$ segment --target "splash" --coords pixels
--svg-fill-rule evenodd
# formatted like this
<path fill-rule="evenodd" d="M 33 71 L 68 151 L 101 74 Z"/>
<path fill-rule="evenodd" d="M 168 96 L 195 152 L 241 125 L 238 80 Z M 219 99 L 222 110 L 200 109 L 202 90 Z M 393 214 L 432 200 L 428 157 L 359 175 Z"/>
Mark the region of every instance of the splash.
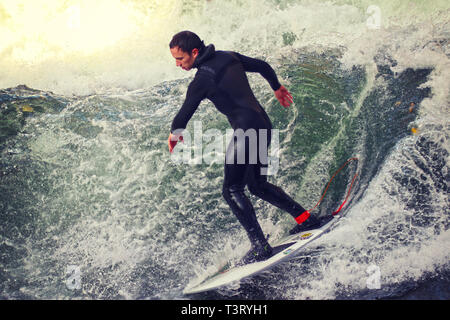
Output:
<path fill-rule="evenodd" d="M 306 206 L 314 205 L 330 176 L 330 169 L 354 155 L 362 161 L 361 180 L 348 208 L 348 219 L 303 256 L 264 279 L 219 293 L 224 297 L 254 298 L 254 289 L 267 288 L 269 299 L 355 298 L 372 296 L 366 285 L 368 267 L 378 265 L 381 276 L 381 297 L 400 292 L 405 281 L 413 284 L 448 267 L 448 111 L 449 74 L 448 1 L 394 1 L 259 1 L 71 1 L 58 2 L 2 1 L 0 8 L 0 87 L 11 87 L 23 83 L 43 91 L 20 87 L 0 91 L 2 121 L 0 187 L 2 217 L 0 243 L 3 256 L 0 286 L 5 298 L 180 298 L 183 285 L 230 258 L 246 251 L 246 237 L 220 196 L 222 166 L 213 164 L 194 168 L 170 164 L 166 152 L 167 124 L 181 104 L 192 73 L 181 72 L 173 65 L 167 44 L 174 33 L 189 28 L 220 49 L 233 50 L 265 59 L 274 66 L 282 82 L 293 91 L 296 107 L 286 111 L 275 106 L 265 80 L 250 74 L 252 87 L 280 132 L 280 168 L 275 180 Z M 287 217 L 272 207 L 257 201 L 255 205 L 263 230 L 275 238 L 290 227 Z M 229 128 L 212 105 L 204 102 L 196 116 L 209 127 Z M 67 266 L 78 265 L 82 275 L 80 292 L 65 285 Z M 330 209 L 342 195 L 336 186 L 320 210 Z"/>
<path fill-rule="evenodd" d="M 92 1 L 82 0 L 58 1 L 28 1 L 4 0 L 0 5 L 0 65 L 2 72 L 0 79 L 0 87 L 13 87 L 20 84 L 64 94 L 89 94 L 113 88 L 133 90 L 154 85 L 163 81 L 172 80 L 187 75 L 175 69 L 167 48 L 172 35 L 179 31 L 187 29 L 195 31 L 208 43 L 214 43 L 218 49 L 243 51 L 248 54 L 263 54 L 274 59 L 282 57 L 287 49 L 297 48 L 301 50 L 324 47 L 346 47 L 346 55 L 343 59 L 351 63 L 371 63 L 381 45 L 398 49 L 403 48 L 405 52 L 423 39 L 440 37 L 445 31 L 445 22 L 448 15 L 448 3 L 444 1 L 433 1 L 433 6 L 426 1 L 334 1 L 284 1 L 280 0 L 224 1 L 154 0 L 142 1 L 132 0 Z M 392 37 L 392 30 L 400 30 L 398 36 Z M 408 28 L 408 33 L 403 33 L 402 28 Z"/>

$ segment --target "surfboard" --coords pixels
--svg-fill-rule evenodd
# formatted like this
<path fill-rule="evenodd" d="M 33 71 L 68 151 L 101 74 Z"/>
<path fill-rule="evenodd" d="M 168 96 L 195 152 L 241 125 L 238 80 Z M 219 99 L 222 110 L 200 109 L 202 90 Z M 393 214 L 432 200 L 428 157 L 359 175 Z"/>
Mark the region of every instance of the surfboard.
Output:
<path fill-rule="evenodd" d="M 203 280 L 195 284 L 189 284 L 183 291 L 184 294 L 192 294 L 212 290 L 247 278 L 268 270 L 279 264 L 292 259 L 299 255 L 305 248 L 330 230 L 333 226 L 342 216 L 341 211 L 347 201 L 353 186 L 358 176 L 358 172 L 356 172 L 352 179 L 344 200 L 336 211 L 329 215 L 323 218 L 320 227 L 291 235 L 285 237 L 270 246 L 274 249 L 271 257 L 266 260 L 249 264 L 236 266 L 232 266 L 230 262 L 215 273 Z M 317 203 L 315 207 L 308 211 L 314 210 L 322 201 L 331 183 L 338 173 L 350 163 L 359 159 L 354 157 L 348 159 L 333 175 L 329 181 L 321 198 Z"/>
<path fill-rule="evenodd" d="M 329 231 L 334 224 L 338 221 L 341 216 L 340 214 L 336 214 L 318 228 L 310 230 L 287 236 L 272 244 L 273 250 L 272 256 L 266 260 L 244 265 L 232 267 L 229 263 L 210 276 L 196 284 L 190 284 L 184 289 L 183 293 L 187 295 L 211 290 L 234 283 L 268 270 L 281 263 L 285 262 L 294 258 L 301 253 L 302 250 L 314 241 Z"/>

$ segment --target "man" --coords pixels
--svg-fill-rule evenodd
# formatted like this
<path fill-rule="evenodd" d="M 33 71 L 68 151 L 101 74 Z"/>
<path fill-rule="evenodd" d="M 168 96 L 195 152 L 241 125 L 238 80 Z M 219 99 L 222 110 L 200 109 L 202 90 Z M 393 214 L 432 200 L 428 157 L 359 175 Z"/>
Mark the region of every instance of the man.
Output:
<path fill-rule="evenodd" d="M 253 206 L 244 192 L 245 185 L 251 193 L 285 211 L 291 214 L 297 223 L 291 234 L 317 227 L 321 222 L 291 198 L 280 188 L 268 182 L 263 170 L 267 168 L 267 149 L 261 150 L 262 146 L 268 146 L 270 142 L 272 125 L 268 116 L 253 94 L 245 72 L 258 72 L 267 80 L 280 104 L 284 107 L 289 107 L 293 100 L 291 95 L 285 87 L 280 84 L 274 71 L 269 64 L 261 60 L 248 57 L 235 52 L 216 51 L 213 44 L 206 46 L 194 32 L 183 31 L 173 36 L 169 46 L 177 66 L 187 71 L 193 68 L 198 69 L 194 79 L 190 84 L 183 105 L 173 120 L 168 141 L 169 149 L 171 153 L 178 141 L 182 141 L 182 132 L 202 100 L 206 98 L 212 101 L 218 110 L 226 115 L 235 133 L 232 138 L 227 149 L 222 194 L 233 212 L 246 231 L 252 246 L 242 261 L 249 263 L 266 259 L 271 256 L 272 250 L 257 220 Z M 250 130 L 266 133 L 256 135 L 256 141 L 250 141 L 248 135 L 241 134 Z M 244 153 L 243 159 L 238 158 Z"/>

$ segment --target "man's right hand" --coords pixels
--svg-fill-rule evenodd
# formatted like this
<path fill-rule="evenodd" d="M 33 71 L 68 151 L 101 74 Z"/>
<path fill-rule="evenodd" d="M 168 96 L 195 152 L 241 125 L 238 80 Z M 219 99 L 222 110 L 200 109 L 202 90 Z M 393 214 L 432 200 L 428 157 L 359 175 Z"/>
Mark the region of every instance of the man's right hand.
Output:
<path fill-rule="evenodd" d="M 292 102 L 293 104 L 293 100 L 292 96 L 284 86 L 281 86 L 279 89 L 274 92 L 274 93 L 280 104 L 284 107 L 289 107 Z"/>
<path fill-rule="evenodd" d="M 183 141 L 183 136 L 180 134 L 173 134 L 171 132 L 168 138 L 168 142 L 169 152 L 172 153 L 174 148 L 178 141 L 184 142 Z"/>

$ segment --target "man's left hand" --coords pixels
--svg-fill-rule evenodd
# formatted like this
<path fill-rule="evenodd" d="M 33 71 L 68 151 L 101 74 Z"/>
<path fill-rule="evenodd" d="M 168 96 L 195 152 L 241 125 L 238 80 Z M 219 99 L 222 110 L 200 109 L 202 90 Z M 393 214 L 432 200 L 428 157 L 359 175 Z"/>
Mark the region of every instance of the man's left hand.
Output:
<path fill-rule="evenodd" d="M 287 89 L 283 86 L 282 85 L 279 89 L 274 92 L 274 93 L 280 104 L 284 107 L 289 107 L 292 102 L 293 104 L 293 100 L 292 96 Z"/>

